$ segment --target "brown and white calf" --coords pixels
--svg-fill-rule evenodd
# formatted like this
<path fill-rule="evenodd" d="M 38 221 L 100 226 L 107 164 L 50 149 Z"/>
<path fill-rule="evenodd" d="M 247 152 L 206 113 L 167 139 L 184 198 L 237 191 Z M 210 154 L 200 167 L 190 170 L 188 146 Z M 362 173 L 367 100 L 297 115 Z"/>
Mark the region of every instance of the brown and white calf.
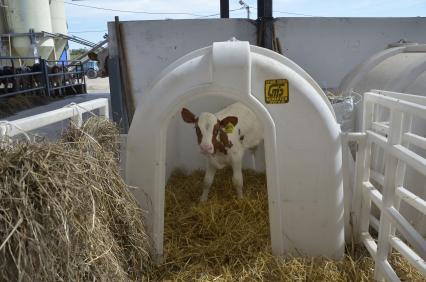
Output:
<path fill-rule="evenodd" d="M 203 112 L 197 118 L 192 112 L 184 107 L 181 112 L 182 117 L 185 122 L 194 124 L 198 142 L 201 152 L 207 156 L 207 166 L 203 184 L 203 192 L 200 201 L 207 201 L 209 190 L 215 175 L 216 169 L 221 169 L 230 164 L 233 170 L 233 183 L 237 191 L 238 197 L 242 198 L 243 194 L 242 189 L 243 185 L 242 168 L 242 160 L 246 149 L 254 149 L 263 139 L 263 129 L 262 125 L 253 112 L 241 103 L 237 102 L 216 113 Z"/>

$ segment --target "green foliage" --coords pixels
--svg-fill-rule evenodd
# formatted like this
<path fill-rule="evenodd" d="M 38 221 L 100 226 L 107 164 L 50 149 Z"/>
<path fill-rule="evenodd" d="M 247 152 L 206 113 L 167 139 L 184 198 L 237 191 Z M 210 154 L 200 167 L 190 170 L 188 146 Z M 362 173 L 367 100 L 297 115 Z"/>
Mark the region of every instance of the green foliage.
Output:
<path fill-rule="evenodd" d="M 85 48 L 81 48 L 77 49 L 71 49 L 70 54 L 71 59 L 73 59 L 87 52 L 88 50 Z"/>

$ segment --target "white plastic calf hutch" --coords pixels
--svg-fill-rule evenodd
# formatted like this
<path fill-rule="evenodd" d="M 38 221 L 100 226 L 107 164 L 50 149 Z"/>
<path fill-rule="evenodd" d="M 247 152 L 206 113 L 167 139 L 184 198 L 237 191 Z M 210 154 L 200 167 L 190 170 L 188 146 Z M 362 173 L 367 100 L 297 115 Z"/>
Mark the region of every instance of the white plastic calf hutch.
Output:
<path fill-rule="evenodd" d="M 344 249 L 343 190 L 342 183 L 340 130 L 331 107 L 324 93 L 311 77 L 292 61 L 274 52 L 239 41 L 215 42 L 212 46 L 197 50 L 179 59 L 163 71 L 148 93 L 139 98 L 137 108 L 128 135 L 126 173 L 128 183 L 142 188 L 134 193 L 141 206 L 147 210 L 147 227 L 153 241 L 155 255 L 161 258 L 163 251 L 163 241 L 166 171 L 166 155 L 171 149 L 167 147 L 167 130 L 171 118 L 190 102 L 196 99 L 204 99 L 209 96 L 226 97 L 243 103 L 251 109 L 264 124 L 264 140 L 272 252 L 276 255 L 316 256 L 321 255 L 341 259 Z M 273 99 L 268 104 L 265 99 Z M 196 139 L 193 132 L 191 138 Z"/>
<path fill-rule="evenodd" d="M 342 96 L 350 95 L 353 91 L 362 95 L 364 93 L 372 89 L 376 89 L 414 94 L 426 96 L 426 44 L 402 44 L 399 46 L 390 45 L 390 47 L 375 54 L 357 66 L 349 73 L 345 76 L 340 85 L 338 91 Z M 362 111 L 362 107 L 358 107 L 354 128 L 357 132 L 361 130 Z"/>
<path fill-rule="evenodd" d="M 393 44 L 386 49 L 375 54 L 360 64 L 343 79 L 338 92 L 343 95 L 350 95 L 352 91 L 362 94 L 373 89 L 377 89 L 396 92 L 402 92 L 422 96 L 426 96 L 426 44 L 418 44 L 414 43 L 406 44 L 403 43 L 399 44 Z M 425 199 L 426 195 L 426 177 L 411 167 L 407 166 L 404 179 L 404 186 L 420 198 Z M 426 217 L 421 213 L 402 202 L 401 208 L 401 212 L 418 231 L 424 236 L 426 236 Z M 381 186 L 385 167 L 384 155 L 382 149 L 376 149 L 373 147 L 371 166 L 373 170 L 371 177 Z M 380 131 L 384 134 L 389 134 L 383 131 L 390 122 L 390 117 L 389 110 L 382 107 L 376 109 L 374 118 L 375 124 L 375 130 Z M 406 120 L 405 125 L 406 129 L 422 137 L 426 137 L 426 120 L 413 116 L 410 121 Z M 361 131 L 362 119 L 362 107 L 358 107 L 354 127 L 356 131 Z M 412 150 L 419 155 L 426 156 L 426 150 L 422 149 L 414 144 L 405 144 Z M 373 227 L 378 228 L 374 224 Z"/>

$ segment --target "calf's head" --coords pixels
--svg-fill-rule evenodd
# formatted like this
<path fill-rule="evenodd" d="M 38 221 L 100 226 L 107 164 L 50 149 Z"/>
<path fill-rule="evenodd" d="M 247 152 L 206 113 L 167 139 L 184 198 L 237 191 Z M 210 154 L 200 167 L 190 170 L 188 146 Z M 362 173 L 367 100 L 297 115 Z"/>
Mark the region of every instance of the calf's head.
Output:
<path fill-rule="evenodd" d="M 224 153 L 225 147 L 231 147 L 232 143 L 228 140 L 227 135 L 223 130 L 230 122 L 234 127 L 238 122 L 238 118 L 234 116 L 229 116 L 221 120 L 218 119 L 214 114 L 206 112 L 201 113 L 199 117 L 196 117 L 189 109 L 183 108 L 181 112 L 182 118 L 186 123 L 191 123 L 195 125 L 195 127 L 198 143 L 200 147 L 202 153 L 207 154 L 214 154 L 218 149 Z"/>

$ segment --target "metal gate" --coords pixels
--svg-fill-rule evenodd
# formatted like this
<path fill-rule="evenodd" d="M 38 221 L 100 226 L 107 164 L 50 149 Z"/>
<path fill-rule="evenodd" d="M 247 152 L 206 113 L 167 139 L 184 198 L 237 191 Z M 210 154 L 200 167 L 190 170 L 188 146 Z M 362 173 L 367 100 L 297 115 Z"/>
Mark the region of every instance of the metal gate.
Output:
<path fill-rule="evenodd" d="M 86 93 L 86 86 L 83 66 L 80 61 L 58 61 L 46 60 L 35 57 L 0 57 L 0 64 L 2 67 L 0 70 L 0 99 L 21 95 L 58 96 Z M 30 66 L 24 65 L 21 61 L 30 62 L 35 62 Z"/>
<path fill-rule="evenodd" d="M 375 261 L 375 278 L 379 280 L 400 281 L 387 259 L 393 247 L 411 264 L 426 276 L 426 240 L 409 222 L 398 210 L 402 200 L 426 216 L 426 201 L 413 193 L 403 184 L 407 166 L 411 167 L 424 176 L 426 176 L 426 157 L 412 150 L 410 144 L 426 150 L 426 137 L 412 132 L 411 125 L 413 118 L 420 119 L 426 123 L 426 97 L 386 91 L 373 90 L 364 94 L 363 119 L 363 133 L 349 133 L 344 140 L 357 143 L 358 147 L 356 155 L 356 170 L 351 212 L 351 217 L 355 238 L 364 244 Z M 383 150 L 384 167 L 384 174 L 372 169 L 371 162 L 378 150 Z M 379 108 L 386 109 L 389 117 L 386 121 L 378 118 L 377 112 Z M 379 220 L 371 214 L 372 201 L 380 212 Z M 378 234 L 377 241 L 370 232 L 370 227 L 377 230 Z M 378 189 L 380 185 L 382 189 Z"/>

